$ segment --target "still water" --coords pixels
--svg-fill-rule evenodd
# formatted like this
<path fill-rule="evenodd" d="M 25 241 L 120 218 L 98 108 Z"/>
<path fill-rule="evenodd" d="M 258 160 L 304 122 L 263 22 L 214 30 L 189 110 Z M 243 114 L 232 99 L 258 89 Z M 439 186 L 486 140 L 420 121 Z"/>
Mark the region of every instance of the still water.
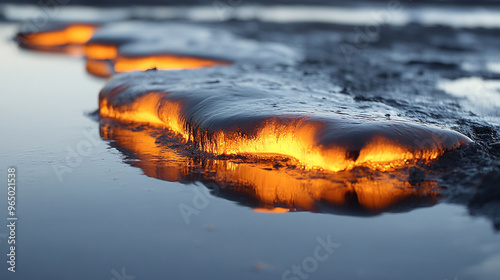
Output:
<path fill-rule="evenodd" d="M 288 279 L 497 279 L 500 274 L 500 238 L 486 219 L 469 217 L 465 207 L 442 203 L 401 213 L 389 213 L 368 217 L 305 212 L 265 213 L 231 200 L 212 195 L 202 183 L 171 182 L 144 175 L 144 169 L 137 168 L 125 154 L 117 150 L 113 139 L 103 140 L 99 135 L 99 124 L 86 114 L 98 108 L 97 97 L 106 80 L 86 75 L 82 59 L 54 54 L 35 53 L 21 50 L 10 39 L 16 31 L 16 25 L 4 24 L 0 26 L 0 72 L 2 109 L 0 113 L 2 121 L 1 170 L 5 177 L 7 167 L 17 167 L 17 211 L 18 215 L 16 263 L 16 273 L 7 272 L 5 264 L 0 272 L 1 279 Z M 6 263 L 7 243 L 5 226 L 0 232 L 1 263 Z M 7 223 L 6 188 L 0 193 L 0 218 Z M 62 171 L 57 167 L 71 162 L 69 169 Z M 188 216 L 179 209 L 191 209 Z M 85 153 L 74 153 L 85 148 Z"/>

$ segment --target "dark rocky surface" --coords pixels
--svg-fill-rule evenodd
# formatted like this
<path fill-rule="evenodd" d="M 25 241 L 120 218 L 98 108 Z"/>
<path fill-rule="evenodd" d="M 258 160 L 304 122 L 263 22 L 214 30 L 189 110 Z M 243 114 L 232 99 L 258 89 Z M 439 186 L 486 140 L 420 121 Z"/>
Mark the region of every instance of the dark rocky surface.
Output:
<path fill-rule="evenodd" d="M 426 26 L 415 24 L 404 26 L 381 26 L 378 32 L 371 34 L 370 41 L 360 43 L 358 31 L 366 27 L 323 24 L 278 24 L 254 22 L 232 22 L 225 25 L 241 36 L 260 41 L 283 43 L 303 51 L 304 60 L 293 68 L 276 66 L 272 71 L 296 71 L 302 74 L 300 81 L 312 88 L 323 87 L 340 88 L 339 92 L 353 97 L 361 108 L 371 110 L 378 103 L 394 108 L 399 117 L 419 122 L 443 126 L 459 131 L 475 141 L 466 147 L 448 153 L 432 164 L 409 172 L 410 181 L 422 180 L 426 173 L 437 174 L 442 188 L 449 202 L 468 205 L 471 214 L 487 216 L 492 220 L 497 230 L 500 226 L 500 202 L 499 198 L 500 182 L 500 142 L 499 125 L 483 112 L 469 109 L 461 103 L 459 98 L 449 95 L 437 86 L 441 79 L 455 80 L 470 77 L 479 77 L 486 81 L 500 80 L 500 74 L 489 71 L 484 65 L 491 61 L 498 61 L 499 37 L 500 29 L 463 29 L 446 26 Z M 463 63 L 474 63 L 481 65 L 474 70 L 464 70 Z M 389 116 L 389 112 L 381 112 Z"/>

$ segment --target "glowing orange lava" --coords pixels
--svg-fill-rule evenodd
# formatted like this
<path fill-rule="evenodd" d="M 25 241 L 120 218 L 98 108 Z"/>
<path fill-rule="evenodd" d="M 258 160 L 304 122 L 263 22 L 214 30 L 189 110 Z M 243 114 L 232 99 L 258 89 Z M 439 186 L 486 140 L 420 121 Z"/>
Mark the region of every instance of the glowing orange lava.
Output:
<path fill-rule="evenodd" d="M 101 44 L 89 43 L 84 46 L 85 55 L 87 59 L 92 60 L 105 60 L 107 59 L 111 60 L 115 59 L 118 55 L 118 49 L 115 45 L 109 44 Z"/>
<path fill-rule="evenodd" d="M 93 49 L 90 51 L 86 51 L 88 59 L 86 63 L 86 68 L 89 73 L 101 77 L 109 77 L 116 73 L 120 73 L 136 71 L 144 71 L 149 69 L 166 70 L 172 70 L 193 69 L 206 67 L 223 66 L 231 64 L 225 61 L 182 56 L 166 55 L 134 56 L 136 57 L 119 55 L 116 57 L 108 57 L 113 53 L 111 48 L 107 49 L 105 48 L 103 52 L 100 52 Z"/>
<path fill-rule="evenodd" d="M 81 54 L 82 52 L 80 47 L 88 41 L 93 35 L 98 26 L 95 24 L 73 24 L 62 26 L 58 29 L 38 32 L 30 33 L 20 33 L 16 37 L 21 46 L 35 50 L 46 51 L 65 52 L 73 54 Z"/>
<path fill-rule="evenodd" d="M 221 60 L 187 56 L 183 55 L 163 54 L 135 55 L 137 56 L 123 55 L 119 53 L 119 47 L 111 43 L 107 44 L 89 42 L 98 27 L 96 24 L 67 24 L 51 30 L 29 33 L 19 33 L 16 38 L 21 46 L 27 48 L 40 51 L 59 52 L 77 56 L 85 55 L 86 59 L 86 70 L 93 75 L 101 77 L 109 77 L 117 73 L 136 71 L 142 71 L 155 68 L 159 70 L 176 70 L 229 65 L 231 63 Z"/>
<path fill-rule="evenodd" d="M 229 63 L 224 61 L 182 56 L 166 55 L 159 55 L 155 56 L 133 57 L 119 56 L 115 63 L 115 71 L 119 73 L 124 72 L 138 71 L 138 70 L 142 71 L 155 68 L 159 70 L 173 70 L 192 69 L 206 67 L 220 66 L 229 65 Z"/>
<path fill-rule="evenodd" d="M 116 73 L 130 72 L 135 71 L 144 71 L 149 69 L 168 70 L 177 70 L 229 65 L 230 63 L 225 61 L 213 59 L 185 56 L 163 54 L 139 55 L 133 56 L 120 54 L 117 46 L 110 44 L 89 43 L 85 45 L 85 55 L 88 60 L 86 64 L 88 72 L 94 75 L 102 77 L 108 77 Z"/>
<path fill-rule="evenodd" d="M 223 160 L 208 158 L 199 161 L 193 158 L 184 156 L 178 151 L 170 148 L 152 135 L 158 133 L 155 129 L 144 127 L 139 129 L 104 122 L 101 127 L 101 137 L 110 141 L 126 154 L 132 155 L 139 160 L 129 161 L 132 166 L 139 167 L 148 176 L 168 181 L 187 182 L 200 181 L 210 185 L 217 185 L 221 187 L 217 195 L 235 197 L 254 202 L 255 212 L 284 213 L 291 211 L 326 211 L 362 215 L 372 215 L 387 211 L 406 211 L 410 208 L 432 205 L 437 203 L 439 196 L 436 191 L 437 183 L 432 181 L 422 181 L 417 189 L 405 180 L 406 173 L 397 171 L 390 176 L 386 173 L 368 174 L 345 172 L 338 172 L 333 176 L 329 173 L 307 171 L 291 168 L 295 162 L 291 161 L 282 162 L 285 166 L 273 169 L 273 161 L 268 161 L 263 158 L 250 164 L 242 160 Z"/>
<path fill-rule="evenodd" d="M 141 96 L 125 107 L 116 108 L 108 104 L 107 98 L 101 98 L 99 106 L 100 115 L 128 123 L 145 123 L 167 128 L 183 136 L 184 142 L 192 141 L 203 151 L 214 155 L 259 154 L 276 154 L 288 156 L 296 159 L 308 168 L 319 168 L 332 171 L 339 171 L 353 168 L 357 166 L 366 166 L 379 170 L 389 170 L 417 160 L 431 160 L 436 158 L 448 149 L 456 148 L 468 140 L 465 136 L 462 141 L 447 147 L 438 140 L 433 141 L 433 146 L 426 148 L 399 143 L 397 139 L 389 139 L 381 135 L 372 137 L 366 145 L 359 150 L 356 157 L 349 156 L 349 151 L 346 147 L 339 145 L 319 145 L 316 140 L 318 133 L 324 126 L 323 122 L 312 121 L 305 117 L 288 120 L 278 117 L 269 118 L 259 124 L 253 136 L 246 136 L 239 132 L 230 132 L 222 130 L 213 132 L 208 135 L 202 130 L 198 131 L 193 130 L 193 126 L 186 122 L 186 117 L 182 112 L 182 105 L 180 101 L 165 98 L 169 94 L 155 92 L 151 92 Z"/>

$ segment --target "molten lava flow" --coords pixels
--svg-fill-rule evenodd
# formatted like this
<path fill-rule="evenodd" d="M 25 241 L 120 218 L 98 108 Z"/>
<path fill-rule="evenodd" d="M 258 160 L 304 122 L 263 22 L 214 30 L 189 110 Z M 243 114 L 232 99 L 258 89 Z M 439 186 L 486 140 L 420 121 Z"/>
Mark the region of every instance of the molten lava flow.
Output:
<path fill-rule="evenodd" d="M 388 211 L 407 211 L 412 208 L 432 205 L 438 202 L 439 196 L 436 192 L 437 182 L 422 181 L 417 189 L 405 181 L 406 171 L 400 170 L 391 174 L 381 173 L 338 172 L 334 174 L 327 172 L 312 172 L 294 168 L 295 162 L 282 159 L 278 168 L 276 160 L 268 160 L 259 157 L 255 158 L 249 163 L 244 159 L 235 159 L 195 158 L 182 155 L 182 150 L 170 148 L 168 140 L 161 139 L 164 131 L 149 127 L 138 127 L 109 123 L 105 121 L 101 123 L 101 136 L 129 156 L 136 160 L 128 160 L 129 164 L 142 169 L 147 176 L 169 181 L 174 181 L 186 183 L 200 181 L 209 186 L 220 186 L 214 190 L 218 196 L 226 197 L 254 207 L 256 212 L 283 213 L 291 211 L 302 211 L 329 212 L 359 215 L 373 215 Z M 161 135 L 156 137 L 151 135 Z"/>
<path fill-rule="evenodd" d="M 139 95 L 129 103 L 113 105 L 113 100 L 121 95 L 126 88 L 114 88 L 109 91 L 106 89 L 101 92 L 99 108 L 101 116 L 115 119 L 127 123 L 144 123 L 164 127 L 182 135 L 184 142 L 192 142 L 204 152 L 216 155 L 261 154 L 277 154 L 292 157 L 308 168 L 318 168 L 333 171 L 351 169 L 357 166 L 366 166 L 379 170 L 389 170 L 419 160 L 431 160 L 436 158 L 447 150 L 456 148 L 471 141 L 466 137 L 456 132 L 407 123 L 399 122 L 379 122 L 369 121 L 361 123 L 337 118 L 317 119 L 306 116 L 280 116 L 261 118 L 248 125 L 247 120 L 238 121 L 227 118 L 217 126 L 233 123 L 229 127 L 212 130 L 209 126 L 203 126 L 204 119 L 198 122 L 193 120 L 198 117 L 185 112 L 192 112 L 190 108 L 201 108 L 206 100 L 215 99 L 208 95 L 204 98 L 193 94 L 193 102 L 190 98 L 183 99 L 164 92 L 151 92 Z M 202 114 L 206 119 L 211 117 L 209 112 Z M 195 107 L 185 107 L 186 103 Z M 199 110 L 192 114 L 199 114 Z"/>
<path fill-rule="evenodd" d="M 115 47 L 102 45 L 92 45 L 86 47 L 85 53 L 88 60 L 86 64 L 88 72 L 94 75 L 102 77 L 109 77 L 115 73 L 119 73 L 137 71 L 144 71 L 149 69 L 168 70 L 172 70 L 193 69 L 206 67 L 223 66 L 231 64 L 226 61 L 202 58 L 184 56 L 166 55 L 127 56 L 119 55 Z"/>
<path fill-rule="evenodd" d="M 308 167 L 315 167 L 333 171 L 351 169 L 356 166 L 362 165 L 384 169 L 399 166 L 407 161 L 420 159 L 427 160 L 435 159 L 445 151 L 441 149 L 433 149 L 416 151 L 411 147 L 407 147 L 391 139 L 376 135 L 368 141 L 366 145 L 357 152 L 359 156 L 352 158 L 348 156 L 349 150 L 341 146 L 326 147 L 317 144 L 316 137 L 324 127 L 323 123 L 300 118 L 291 122 L 284 123 L 280 117 L 267 119 L 258 130 L 254 137 L 243 137 L 238 133 L 232 133 L 216 132 L 214 136 L 215 141 L 211 141 L 205 147 L 205 151 L 217 154 L 237 154 L 248 153 L 257 154 L 261 153 L 287 155 L 297 159 Z"/>
<path fill-rule="evenodd" d="M 110 44 L 101 44 L 89 43 L 84 46 L 85 55 L 87 59 L 92 60 L 114 60 L 118 55 L 118 47 L 114 45 Z"/>
<path fill-rule="evenodd" d="M 132 57 L 120 56 L 116 59 L 115 66 L 115 71 L 118 73 L 136 71 L 142 71 L 155 68 L 159 70 L 173 70 L 192 69 L 206 67 L 220 66 L 229 65 L 230 63 L 224 61 L 183 56 L 167 55 L 157 55 L 155 56 L 142 56 Z"/>
<path fill-rule="evenodd" d="M 82 54 L 81 46 L 87 42 L 93 35 L 97 27 L 97 24 L 70 24 L 68 25 L 63 25 L 56 29 L 31 33 L 19 33 L 16 38 L 21 46 L 26 48 L 43 51 L 64 52 L 74 54 Z"/>
<path fill-rule="evenodd" d="M 87 58 L 86 65 L 86 70 L 93 75 L 101 77 L 109 77 L 116 73 L 136 71 L 142 71 L 150 69 L 169 70 L 192 69 L 196 68 L 231 65 L 231 63 L 221 60 L 182 55 L 168 54 L 124 55 L 120 53 L 118 44 L 89 42 L 98 27 L 96 24 L 69 24 L 56 26 L 52 29 L 40 32 L 26 33 L 19 33 L 16 38 L 21 46 L 27 48 L 40 51 L 59 52 L 65 53 L 77 56 L 83 55 Z"/>
<path fill-rule="evenodd" d="M 197 68 L 229 65 L 230 63 L 226 61 L 213 59 L 177 55 L 159 54 L 137 55 L 133 56 L 120 54 L 117 46 L 111 44 L 95 43 L 91 42 L 86 44 L 84 49 L 87 60 L 87 71 L 94 75 L 102 77 L 108 77 L 116 73 L 130 72 L 135 71 L 144 71 L 149 69 L 168 70 L 172 70 L 193 69 Z"/>

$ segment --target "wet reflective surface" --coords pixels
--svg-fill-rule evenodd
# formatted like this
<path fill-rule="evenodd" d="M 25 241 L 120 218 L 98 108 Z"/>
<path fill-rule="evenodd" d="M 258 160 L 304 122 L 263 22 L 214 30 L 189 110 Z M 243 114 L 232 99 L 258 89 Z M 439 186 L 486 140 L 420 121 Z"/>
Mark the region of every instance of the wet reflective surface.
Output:
<path fill-rule="evenodd" d="M 374 173 L 361 167 L 335 173 L 304 168 L 293 160 L 282 156 L 253 157 L 249 155 L 209 156 L 193 153 L 196 149 L 158 127 L 136 124 L 121 124 L 105 118 L 98 122 L 84 114 L 98 108 L 97 94 L 105 81 L 86 76 L 80 59 L 19 51 L 13 42 L 3 42 L 2 49 L 7 55 L 1 67 L 6 83 L 3 119 L 17 118 L 5 124 L 13 137 L 5 137 L 6 145 L 2 150 L 2 165 L 15 165 L 19 171 L 22 203 L 18 212 L 23 226 L 19 230 L 19 271 L 15 279 L 28 279 L 41 276 L 57 279 L 109 279 L 123 273 L 143 279 L 196 279 L 200 278 L 279 279 L 294 265 L 304 266 L 304 259 L 314 258 L 319 238 L 339 244 L 325 261 L 317 261 L 318 267 L 306 273 L 312 279 L 336 278 L 341 279 L 496 279 L 499 243 L 489 220 L 469 217 L 465 207 L 439 203 L 449 194 L 440 182 L 444 178 L 441 170 L 434 171 L 424 163 L 399 167 L 388 173 Z M 339 96 L 335 101 L 352 113 L 363 112 L 357 101 Z M 377 118 L 394 109 L 366 100 L 366 104 L 382 112 L 372 114 Z M 15 27 L 2 27 L 2 34 L 13 36 Z M 23 63 L 31 63 L 27 70 Z"/>

